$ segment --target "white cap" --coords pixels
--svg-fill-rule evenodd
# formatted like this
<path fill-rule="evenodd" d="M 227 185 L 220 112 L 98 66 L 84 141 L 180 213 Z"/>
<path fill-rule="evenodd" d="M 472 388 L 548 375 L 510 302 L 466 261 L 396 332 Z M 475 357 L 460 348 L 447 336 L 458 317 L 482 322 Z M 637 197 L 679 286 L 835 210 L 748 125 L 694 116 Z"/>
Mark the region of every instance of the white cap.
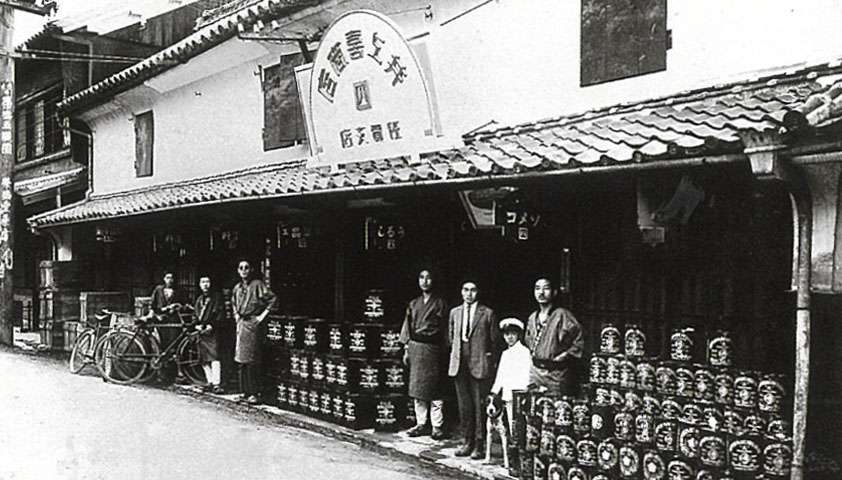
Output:
<path fill-rule="evenodd" d="M 504 319 L 500 321 L 499 326 L 502 331 L 509 327 L 516 327 L 520 329 L 520 330 L 524 330 L 524 325 L 522 321 L 517 318 L 513 317 L 509 317 Z"/>

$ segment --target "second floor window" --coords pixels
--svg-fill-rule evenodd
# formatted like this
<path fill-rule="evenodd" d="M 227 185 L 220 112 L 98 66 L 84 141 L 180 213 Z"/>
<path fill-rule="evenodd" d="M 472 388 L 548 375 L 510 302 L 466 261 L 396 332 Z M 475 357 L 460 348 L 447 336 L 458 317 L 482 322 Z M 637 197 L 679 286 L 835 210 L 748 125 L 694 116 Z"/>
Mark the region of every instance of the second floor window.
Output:
<path fill-rule="evenodd" d="M 135 163 L 136 177 L 144 177 L 153 175 L 154 128 L 153 115 L 152 111 L 148 111 L 134 116 L 135 138 Z"/>
<path fill-rule="evenodd" d="M 297 54 L 281 57 L 280 64 L 263 68 L 264 119 L 263 142 L 265 151 L 293 145 L 306 139 L 306 129 L 300 107 L 298 91 L 295 79 L 294 67 L 303 63 L 302 56 Z"/>
<path fill-rule="evenodd" d="M 16 159 L 18 163 L 34 160 L 62 149 L 67 146 L 65 138 L 65 132 L 58 117 L 55 106 L 62 98 L 62 90 L 57 86 L 23 100 L 18 104 L 15 113 Z"/>
<path fill-rule="evenodd" d="M 582 0 L 581 25 L 581 86 L 593 85 L 664 70 L 666 69 L 666 52 L 668 45 L 666 25 L 666 0 Z"/>

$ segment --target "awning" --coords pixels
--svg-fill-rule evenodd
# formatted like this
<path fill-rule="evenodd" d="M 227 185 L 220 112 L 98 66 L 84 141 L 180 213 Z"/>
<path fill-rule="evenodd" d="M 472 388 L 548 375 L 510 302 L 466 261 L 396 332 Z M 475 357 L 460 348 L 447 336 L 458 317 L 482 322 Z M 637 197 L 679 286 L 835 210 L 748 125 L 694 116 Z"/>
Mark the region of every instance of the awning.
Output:
<path fill-rule="evenodd" d="M 21 197 L 25 205 L 40 198 L 40 194 L 61 187 L 77 186 L 83 182 L 86 178 L 85 171 L 85 167 L 79 167 L 65 171 L 16 182 L 14 184 L 14 193 Z"/>
<path fill-rule="evenodd" d="M 308 168 L 305 161 L 264 166 L 181 182 L 113 194 L 94 196 L 82 202 L 29 218 L 30 226 L 38 228 L 151 213 L 185 207 L 353 190 L 504 180 L 573 171 L 596 170 L 624 165 L 633 168 L 655 168 L 677 164 L 689 158 L 726 157 L 744 161 L 745 136 L 754 132 L 771 133 L 791 142 L 818 135 L 837 123 L 842 112 L 842 67 L 839 62 L 758 79 L 690 91 L 671 96 L 474 133 L 466 136 L 463 148 L 424 155 L 419 163 L 412 163 L 405 157 L 349 164 L 332 172 L 329 168 Z"/>

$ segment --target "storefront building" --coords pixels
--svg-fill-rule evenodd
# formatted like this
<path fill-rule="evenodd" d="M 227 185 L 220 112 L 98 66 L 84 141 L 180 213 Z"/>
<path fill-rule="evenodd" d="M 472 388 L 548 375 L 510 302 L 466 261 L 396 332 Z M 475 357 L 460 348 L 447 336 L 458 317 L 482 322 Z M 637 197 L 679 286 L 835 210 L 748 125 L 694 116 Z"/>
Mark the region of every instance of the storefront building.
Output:
<path fill-rule="evenodd" d="M 439 272 L 439 292 L 455 307 L 462 278 L 475 278 L 483 301 L 503 316 L 526 317 L 533 307 L 532 284 L 539 274 L 560 279 L 564 304 L 576 314 L 588 331 L 588 357 L 600 351 L 603 326 L 638 327 L 647 337 L 647 357 L 667 358 L 673 333 L 691 328 L 696 347 L 687 361 L 705 363 L 705 341 L 729 331 L 735 367 L 760 375 L 781 374 L 787 397 L 784 417 L 793 422 L 793 475 L 797 479 L 809 451 L 831 472 L 841 450 L 827 434 L 840 424 L 838 355 L 834 350 L 840 291 L 838 233 L 840 62 L 828 61 L 781 68 L 815 56 L 838 57 L 842 41 L 829 33 L 836 19 L 818 6 L 768 11 L 762 20 L 733 8 L 679 6 L 653 1 L 635 14 L 599 0 L 561 6 L 553 2 L 365 2 L 366 12 L 356 3 L 262 0 L 209 12 L 191 37 L 59 104 L 90 127 L 93 137 L 92 189 L 85 201 L 30 218 L 31 227 L 55 240 L 58 260 L 90 263 L 95 278 L 90 288 L 125 292 L 129 298 L 147 296 L 166 270 L 176 270 L 178 286 L 194 294 L 200 276 L 209 275 L 219 289 L 233 286 L 239 259 L 251 259 L 280 296 L 279 316 L 319 319 L 346 329 L 371 321 L 370 299 L 383 300 L 375 324 L 399 325 L 406 302 L 416 295 L 416 273 L 427 265 Z M 813 22 L 808 50 L 790 47 L 807 34 L 794 27 L 803 16 Z M 750 58 L 731 46 L 738 42 L 758 53 Z M 750 35 L 748 27 L 779 26 Z"/>

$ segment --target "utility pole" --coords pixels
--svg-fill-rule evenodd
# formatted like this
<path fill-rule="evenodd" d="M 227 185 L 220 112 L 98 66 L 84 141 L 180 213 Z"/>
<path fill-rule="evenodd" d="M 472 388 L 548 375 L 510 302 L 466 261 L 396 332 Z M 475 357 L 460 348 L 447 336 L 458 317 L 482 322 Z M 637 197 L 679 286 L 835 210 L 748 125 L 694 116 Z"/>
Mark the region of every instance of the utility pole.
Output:
<path fill-rule="evenodd" d="M 48 14 L 55 6 L 54 2 L 46 4 L 41 0 L 0 0 L 0 56 L 0 344 L 13 345 L 13 317 L 14 313 L 13 280 L 14 255 L 13 251 L 14 241 L 14 198 L 13 189 L 14 125 L 15 92 L 14 61 L 12 57 L 14 25 L 14 11 L 18 9 L 42 15 Z"/>

